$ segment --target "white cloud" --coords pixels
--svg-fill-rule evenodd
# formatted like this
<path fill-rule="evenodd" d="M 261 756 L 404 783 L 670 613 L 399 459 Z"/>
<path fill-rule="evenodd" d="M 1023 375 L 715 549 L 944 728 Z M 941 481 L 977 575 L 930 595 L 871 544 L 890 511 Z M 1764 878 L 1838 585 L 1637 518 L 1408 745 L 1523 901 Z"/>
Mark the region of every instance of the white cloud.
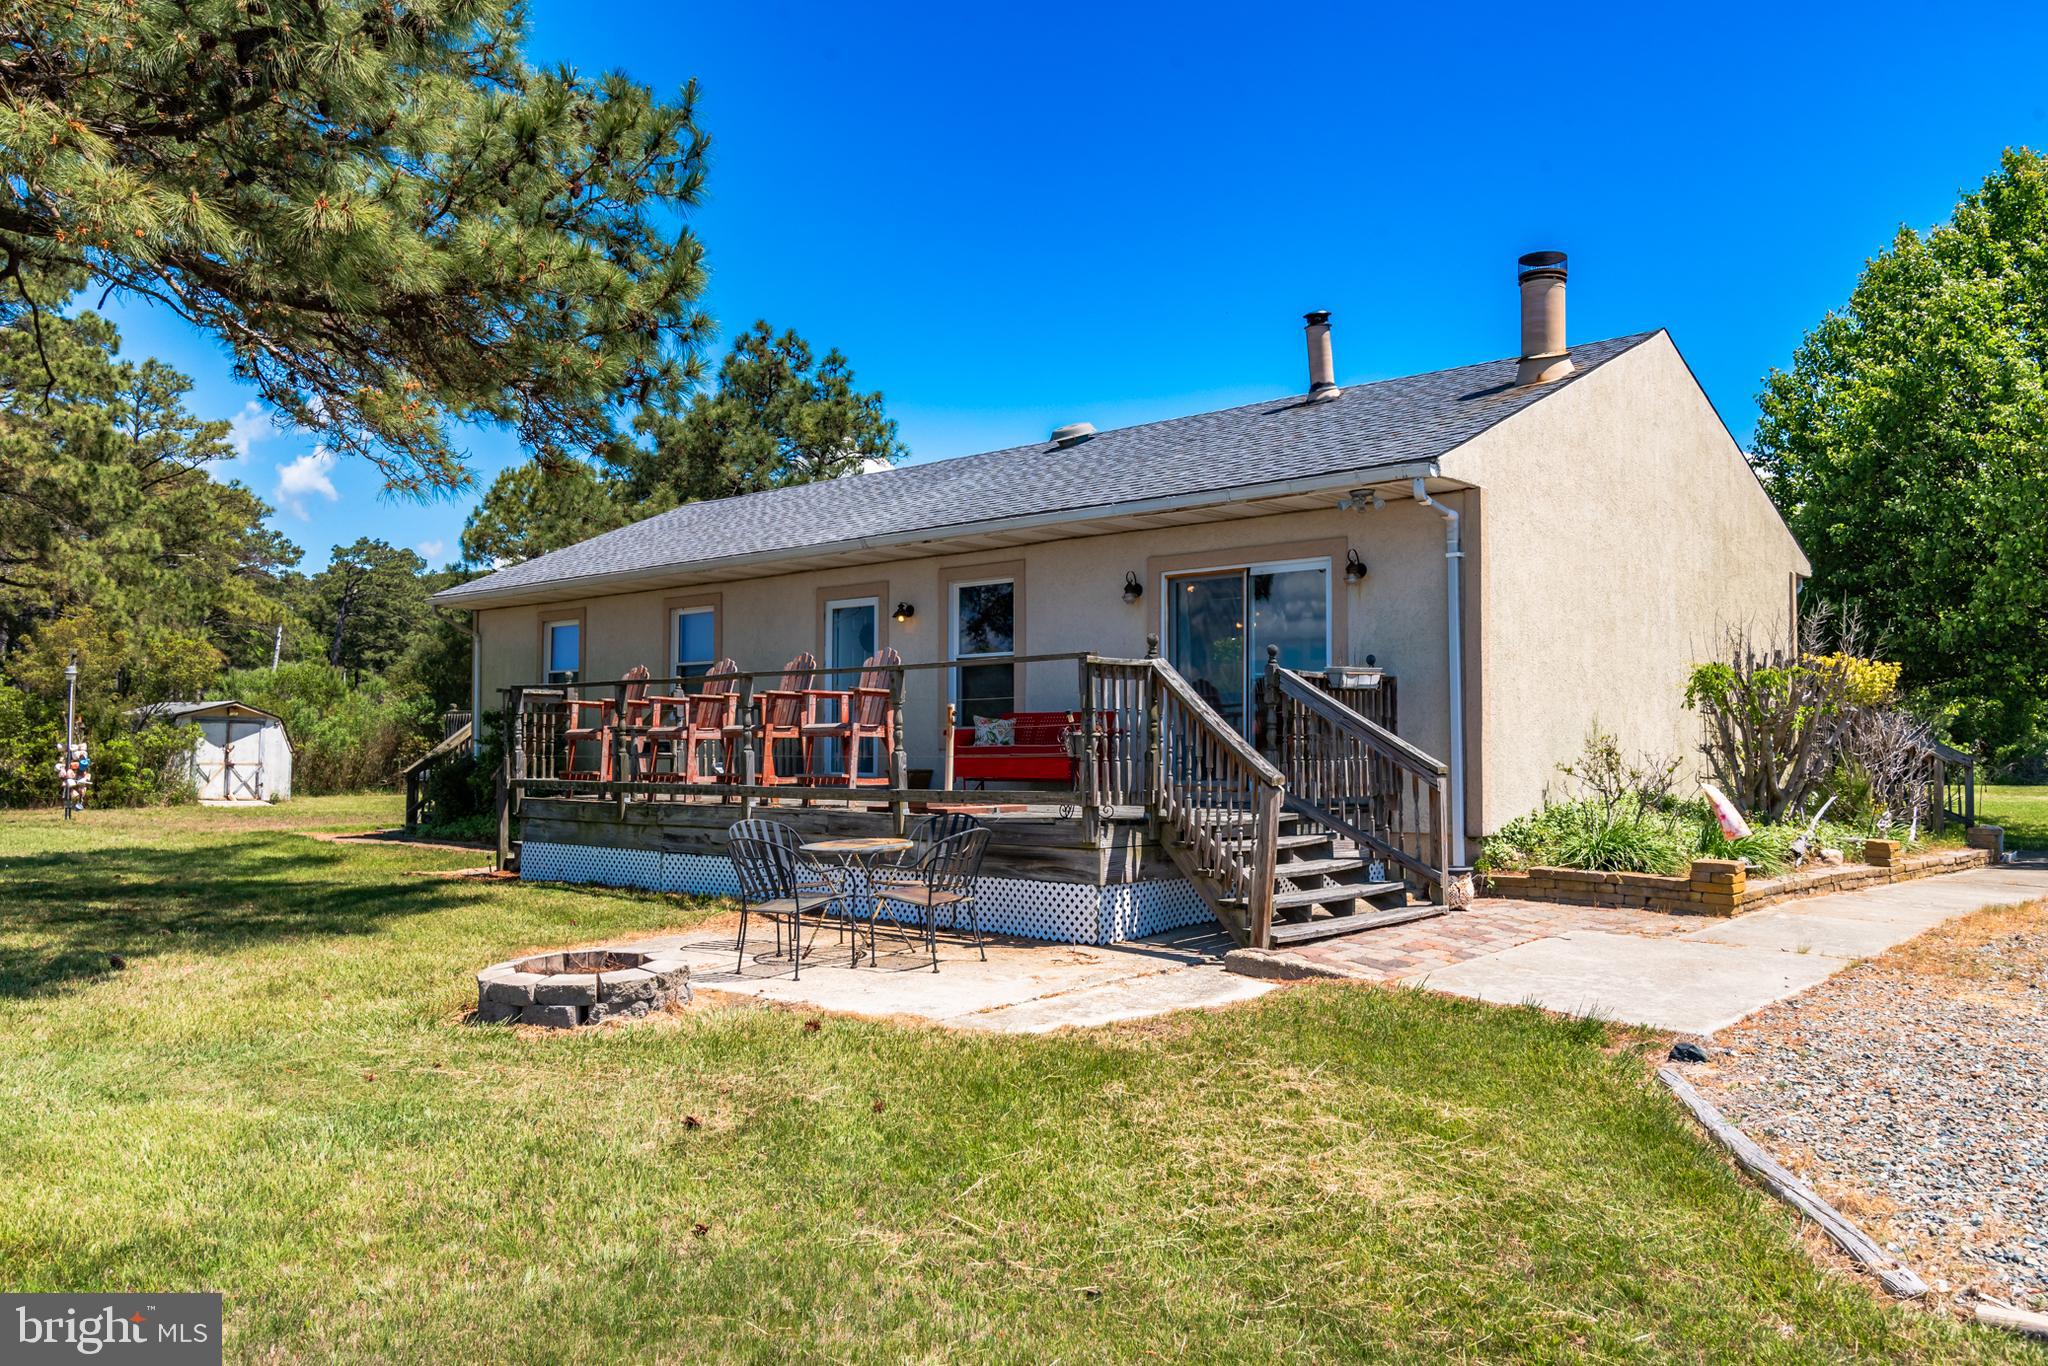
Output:
<path fill-rule="evenodd" d="M 277 429 L 267 409 L 253 400 L 246 402 L 242 410 L 229 419 L 228 441 L 234 448 L 238 457 L 247 457 L 252 444 L 264 441 L 277 434 Z"/>
<path fill-rule="evenodd" d="M 278 477 L 274 498 L 281 508 L 302 520 L 311 520 L 306 501 L 315 493 L 332 503 L 340 498 L 330 477 L 336 457 L 323 446 L 316 446 L 312 451 L 287 464 L 278 466 Z"/>
<path fill-rule="evenodd" d="M 440 539 L 428 539 L 417 544 L 415 548 L 424 558 L 431 562 L 441 557 L 446 547 L 445 542 Z"/>

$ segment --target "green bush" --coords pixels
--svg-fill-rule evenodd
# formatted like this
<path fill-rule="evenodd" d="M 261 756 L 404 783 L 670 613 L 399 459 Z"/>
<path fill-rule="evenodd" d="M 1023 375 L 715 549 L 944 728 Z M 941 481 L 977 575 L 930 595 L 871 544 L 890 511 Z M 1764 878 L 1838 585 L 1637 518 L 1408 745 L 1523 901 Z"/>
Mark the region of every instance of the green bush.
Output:
<path fill-rule="evenodd" d="M 1591 798 L 1548 803 L 1537 811 L 1511 821 L 1485 842 L 1478 863 L 1479 871 L 1519 871 L 1538 866 L 1676 875 L 1695 858 L 1744 860 L 1765 876 L 1788 871 L 1795 859 L 1794 843 L 1806 832 L 1806 821 L 1752 822 L 1752 835 L 1732 841 L 1725 837 L 1706 802 L 1698 799 L 1654 805 L 1628 799 L 1611 803 Z M 1851 859 L 1858 858 L 1866 832 L 1854 825 L 1825 820 L 1816 827 L 1809 847 L 1838 847 Z"/>
<path fill-rule="evenodd" d="M 110 720 L 96 714 L 93 725 L 81 718 L 76 733 L 90 753 L 93 781 L 87 803 L 97 806 L 137 806 L 175 803 L 195 799 L 190 756 L 198 736 L 191 729 L 154 723 L 132 731 L 123 716 Z M 0 684 L 0 807 L 56 806 L 62 797 L 54 770 L 64 731 L 63 707 L 6 684 Z"/>
<path fill-rule="evenodd" d="M 350 792 L 391 785 L 404 767 L 427 750 L 436 721 L 430 701 L 417 692 L 397 690 L 374 676 L 352 687 L 340 671 L 322 662 L 297 662 L 275 669 L 253 669 L 226 673 L 212 691 L 218 697 L 232 697 L 282 717 L 294 754 L 293 790 L 302 796 Z"/>

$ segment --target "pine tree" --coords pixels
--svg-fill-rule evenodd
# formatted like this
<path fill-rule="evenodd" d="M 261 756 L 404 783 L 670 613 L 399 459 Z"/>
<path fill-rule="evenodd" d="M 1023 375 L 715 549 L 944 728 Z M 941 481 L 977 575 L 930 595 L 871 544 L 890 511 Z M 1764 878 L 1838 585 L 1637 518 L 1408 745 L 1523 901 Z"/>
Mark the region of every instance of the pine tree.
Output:
<path fill-rule="evenodd" d="M 520 562 L 615 528 L 629 520 L 625 503 L 612 482 L 585 461 L 571 460 L 549 465 L 530 460 L 501 471 L 467 520 L 460 540 L 464 558 L 471 565 L 502 565 Z"/>
<path fill-rule="evenodd" d="M 201 421 L 184 406 L 191 381 L 160 361 L 120 361 L 118 333 L 105 320 L 89 315 L 45 318 L 40 339 L 26 325 L 0 328 L 0 658 L 36 628 L 88 607 L 95 608 L 106 632 L 141 642 L 151 631 L 172 630 L 200 638 L 230 657 L 281 618 L 277 577 L 299 558 L 298 549 L 260 524 L 270 510 L 244 488 L 212 479 L 209 468 L 233 455 L 226 422 Z"/>
<path fill-rule="evenodd" d="M 334 548 L 328 567 L 306 581 L 308 618 L 326 642 L 326 662 L 356 677 L 384 670 L 404 653 L 414 633 L 429 624 L 428 589 L 422 578 L 426 563 L 414 552 L 371 538 L 360 538 L 350 546 Z"/>
<path fill-rule="evenodd" d="M 694 379 L 705 321 L 694 305 L 705 280 L 698 243 L 673 217 L 699 198 L 708 141 L 695 124 L 693 86 L 667 104 L 625 77 L 532 68 L 523 57 L 524 10 L 479 0 L 0 0 L 0 324 L 23 317 L 46 349 L 56 307 L 84 287 L 153 300 L 219 338 L 242 376 L 286 419 L 378 464 L 395 488 L 416 493 L 463 484 L 467 475 L 446 433 L 450 420 L 507 425 L 545 461 L 596 448 L 612 437 L 619 407 L 658 402 Z"/>
<path fill-rule="evenodd" d="M 698 395 L 682 413 L 651 411 L 640 419 L 645 445 L 615 448 L 609 455 L 620 467 L 628 504 L 661 507 L 837 477 L 892 463 L 904 454 L 895 422 L 885 416 L 880 392 L 857 392 L 848 360 L 835 348 L 816 361 L 809 345 L 791 329 L 777 337 L 767 322 L 759 321 L 733 345 L 721 364 L 715 391 Z"/>

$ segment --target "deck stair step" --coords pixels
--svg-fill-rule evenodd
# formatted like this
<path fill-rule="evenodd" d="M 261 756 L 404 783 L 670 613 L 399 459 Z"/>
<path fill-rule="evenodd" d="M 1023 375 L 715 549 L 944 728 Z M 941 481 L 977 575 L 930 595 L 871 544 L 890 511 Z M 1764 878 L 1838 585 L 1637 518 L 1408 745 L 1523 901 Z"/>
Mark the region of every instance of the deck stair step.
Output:
<path fill-rule="evenodd" d="M 1380 897 L 1406 896 L 1406 885 L 1399 882 L 1343 883 L 1303 889 L 1282 889 L 1275 892 L 1273 902 L 1275 912 L 1318 905 L 1338 905 Z M 1238 897 L 1228 899 L 1232 904 L 1245 905 L 1246 898 Z"/>
<path fill-rule="evenodd" d="M 1339 857 L 1300 859 L 1290 862 L 1284 861 L 1276 864 L 1275 871 L 1277 877 L 1291 880 L 1314 876 L 1330 877 L 1337 874 L 1355 871 L 1364 867 L 1365 863 L 1360 857 Z"/>
<path fill-rule="evenodd" d="M 1278 837 L 1276 847 L 1283 852 L 1329 843 L 1334 839 L 1328 832 L 1300 833 L 1284 834 Z M 1249 848 L 1254 842 L 1248 836 L 1220 841 L 1227 847 L 1235 849 Z"/>
<path fill-rule="evenodd" d="M 1441 906 L 1427 902 L 1382 910 L 1288 922 L 1275 921 L 1269 935 L 1276 946 L 1289 946 L 1366 931 L 1440 915 L 1445 909 Z"/>

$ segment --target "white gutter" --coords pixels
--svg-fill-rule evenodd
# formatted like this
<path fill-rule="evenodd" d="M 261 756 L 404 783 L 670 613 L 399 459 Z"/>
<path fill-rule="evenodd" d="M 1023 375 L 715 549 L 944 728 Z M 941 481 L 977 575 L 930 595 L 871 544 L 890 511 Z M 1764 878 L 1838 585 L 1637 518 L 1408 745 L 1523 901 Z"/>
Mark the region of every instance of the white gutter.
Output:
<path fill-rule="evenodd" d="M 1449 720 L 1449 786 L 1448 801 L 1451 823 L 1451 857 L 1456 866 L 1466 865 L 1464 783 L 1465 772 L 1460 565 L 1463 556 L 1459 512 L 1430 498 L 1422 478 L 1412 480 L 1412 496 L 1421 505 L 1432 509 L 1445 519 L 1447 603 L 1446 616 Z"/>
<path fill-rule="evenodd" d="M 1142 516 L 1311 493 L 1348 491 L 1364 485 L 1439 477 L 1439 463 L 1431 459 L 1238 486 L 1231 489 L 1163 495 L 1151 498 L 846 539 L 698 561 L 683 561 L 548 580 L 464 593 L 462 585 L 435 595 L 432 601 L 459 608 L 518 605 L 565 600 L 600 593 L 671 585 L 648 582 L 668 572 L 687 571 L 691 574 L 787 564 L 801 556 L 829 555 L 861 550 L 892 549 L 964 537 L 1022 531 L 1118 517 Z M 800 572 L 804 566 L 797 565 L 778 572 Z"/>

